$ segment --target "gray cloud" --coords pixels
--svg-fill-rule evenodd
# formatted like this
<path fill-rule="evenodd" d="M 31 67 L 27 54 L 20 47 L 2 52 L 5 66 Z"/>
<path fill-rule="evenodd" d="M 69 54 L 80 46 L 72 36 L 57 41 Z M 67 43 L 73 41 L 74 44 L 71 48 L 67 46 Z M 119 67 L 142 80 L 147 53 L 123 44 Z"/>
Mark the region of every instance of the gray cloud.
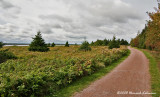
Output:
<path fill-rule="evenodd" d="M 0 0 L 0 35 L 1 33 L 0 40 L 8 42 L 19 42 L 17 41 L 26 42 L 30 42 L 36 33 L 36 32 L 40 30 L 46 42 L 52 42 L 54 41 L 58 43 L 62 43 L 68 40 L 73 43 L 80 43 L 84 40 L 84 36 L 88 38 L 86 39 L 90 42 L 97 39 L 111 38 L 115 34 L 119 38 L 123 38 L 129 40 L 131 38 L 136 36 L 137 31 L 143 29 L 145 22 L 148 18 L 147 17 L 146 11 L 153 11 L 153 7 L 156 6 L 156 1 L 148 0 L 140 0 L 142 1 L 136 0 L 84 0 L 46 0 L 48 1 L 42 0 Z M 145 5 L 142 3 L 145 2 Z"/>
<path fill-rule="evenodd" d="M 6 1 L 2 0 L 0 0 L 0 7 L 1 7 L 5 9 L 11 8 L 15 6 L 10 3 Z"/>
<path fill-rule="evenodd" d="M 64 22 L 72 22 L 72 19 L 64 17 L 59 15 L 54 14 L 52 15 L 42 15 L 38 16 L 42 19 L 49 20 L 56 20 Z"/>

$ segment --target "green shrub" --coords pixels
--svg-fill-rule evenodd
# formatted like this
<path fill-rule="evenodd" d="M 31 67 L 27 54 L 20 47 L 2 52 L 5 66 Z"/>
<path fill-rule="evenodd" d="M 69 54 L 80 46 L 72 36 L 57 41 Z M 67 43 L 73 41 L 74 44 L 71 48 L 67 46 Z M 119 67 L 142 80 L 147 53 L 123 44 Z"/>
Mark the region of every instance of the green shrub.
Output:
<path fill-rule="evenodd" d="M 13 53 L 9 52 L 7 51 L 9 50 L 1 50 L 0 53 L 0 63 L 1 63 L 9 59 L 16 59 L 17 58 Z"/>
<path fill-rule="evenodd" d="M 119 59 L 119 58 L 128 53 L 128 50 L 124 49 L 122 50 L 110 51 L 110 55 L 109 57 L 107 53 L 101 54 L 90 59 L 80 59 L 76 58 L 60 59 L 56 58 L 51 61 L 52 64 L 41 68 L 38 66 L 36 66 L 40 63 L 33 64 L 33 66 L 29 65 L 30 66 L 27 66 L 28 62 L 22 64 L 24 64 L 25 65 L 20 65 L 21 62 L 16 61 L 15 64 L 11 59 L 11 62 L 8 61 L 4 63 L 0 64 L 0 96 L 5 97 L 12 97 L 10 96 L 17 97 L 42 97 L 50 95 L 53 96 L 55 92 L 71 83 L 76 80 L 84 76 L 93 74 L 95 72 L 100 69 L 105 67 L 105 65 L 111 65 L 112 62 Z M 57 69 L 56 66 L 60 66 L 62 68 Z M 30 69 L 26 69 L 25 66 L 28 68 Z M 5 73 L 1 72 L 5 71 Z"/>
<path fill-rule="evenodd" d="M 33 40 L 29 46 L 28 50 L 31 51 L 37 51 L 44 52 L 49 51 L 49 49 L 45 43 L 43 38 L 42 40 L 41 32 L 39 32 L 41 31 L 37 32 L 37 36 L 36 34 L 34 39 L 33 37 Z"/>
<path fill-rule="evenodd" d="M 55 47 L 55 43 L 53 42 L 51 45 L 51 47 Z"/>
<path fill-rule="evenodd" d="M 4 42 L 0 42 L 0 48 L 2 48 L 4 44 L 2 43 Z"/>
<path fill-rule="evenodd" d="M 87 51 L 91 51 L 91 47 L 89 47 L 89 43 L 86 41 L 84 41 L 80 47 L 79 50 Z"/>

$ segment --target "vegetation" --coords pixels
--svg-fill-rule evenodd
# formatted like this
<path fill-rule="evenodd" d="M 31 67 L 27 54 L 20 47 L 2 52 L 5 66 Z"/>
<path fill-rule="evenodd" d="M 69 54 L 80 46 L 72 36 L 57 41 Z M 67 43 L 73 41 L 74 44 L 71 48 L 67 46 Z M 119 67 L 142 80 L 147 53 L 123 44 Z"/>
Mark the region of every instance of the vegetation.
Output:
<path fill-rule="evenodd" d="M 98 40 L 94 42 L 92 41 L 90 45 L 93 46 L 110 46 L 112 48 L 113 47 L 114 48 L 118 48 L 120 44 L 121 45 L 128 45 L 128 44 L 127 40 L 122 39 L 120 40 L 121 39 L 116 40 L 116 38 L 114 35 L 112 40 L 103 39 L 105 40 Z M 114 38 L 115 38 L 115 39 L 114 40 Z"/>
<path fill-rule="evenodd" d="M 63 47 L 59 46 L 60 47 L 49 48 L 52 49 L 48 52 L 31 52 L 27 50 L 27 47 L 18 47 L 14 46 L 14 47 L 5 47 L 2 49 L 7 49 L 9 48 L 9 51 L 14 53 L 19 58 L 15 60 L 9 60 L 1 64 L 0 65 L 0 95 L 3 97 L 15 97 L 20 96 L 25 97 L 36 96 L 40 96 L 52 95 L 52 96 L 60 89 L 67 86 L 71 83 L 79 79 L 84 76 L 90 75 L 101 69 L 110 65 L 114 62 L 127 54 L 128 52 L 127 48 L 123 46 L 123 47 L 116 49 L 109 50 L 106 46 L 97 47 L 93 47 L 91 52 L 87 52 L 79 51 L 79 46 L 70 46 L 70 48 Z"/>
<path fill-rule="evenodd" d="M 4 44 L 2 43 L 4 42 L 0 42 L 0 48 L 2 48 Z"/>
<path fill-rule="evenodd" d="M 16 59 L 17 58 L 13 53 L 9 52 L 8 53 L 8 49 L 4 50 L 0 50 L 0 63 L 7 61 L 9 59 Z"/>
<path fill-rule="evenodd" d="M 47 47 L 51 47 L 51 44 L 49 43 L 48 42 Z"/>
<path fill-rule="evenodd" d="M 147 24 L 144 29 L 143 29 L 141 33 L 137 33 L 139 34 L 135 37 L 137 38 L 132 39 L 130 44 L 132 44 L 130 45 L 136 47 L 141 48 L 145 48 L 143 49 L 147 48 L 151 50 L 160 50 L 160 22 L 159 24 L 160 18 L 160 6 L 157 10 L 156 8 L 156 12 L 148 13 L 148 14 L 151 19 L 152 20 L 149 20 Z"/>
<path fill-rule="evenodd" d="M 55 43 L 53 42 L 51 45 L 51 47 L 55 47 Z"/>
<path fill-rule="evenodd" d="M 117 61 L 114 61 L 111 65 L 107 66 L 104 68 L 103 68 L 91 75 L 80 78 L 82 79 L 77 80 L 68 86 L 64 88 L 63 88 L 57 92 L 56 92 L 55 96 L 58 97 L 72 97 L 74 93 L 79 92 L 85 88 L 93 82 L 99 79 L 108 73 L 112 71 L 110 70 L 112 70 L 119 64 L 124 60 L 130 55 L 130 51 L 129 51 L 126 56 L 125 56 L 121 58 Z"/>
<path fill-rule="evenodd" d="M 160 96 L 160 86 L 159 88 L 160 84 L 160 72 L 158 68 L 156 60 L 148 51 L 144 50 L 143 51 L 143 52 L 149 60 L 150 64 L 149 66 L 150 68 L 151 80 L 151 84 L 152 92 L 157 94 L 154 94 L 151 96 L 156 97 Z"/>
<path fill-rule="evenodd" d="M 68 40 L 65 44 L 65 47 L 69 47 L 69 45 Z"/>
<path fill-rule="evenodd" d="M 40 30 L 38 33 L 37 31 L 37 36 L 36 34 L 34 39 L 33 37 L 33 40 L 29 46 L 31 47 L 27 48 L 30 50 L 28 51 L 37 51 L 44 52 L 49 51 L 49 49 L 45 43 L 44 40 L 41 35 L 41 34 Z"/>
<path fill-rule="evenodd" d="M 86 41 L 84 41 L 80 47 L 79 50 L 87 51 L 91 51 L 91 47 L 89 47 L 89 43 Z"/>
<path fill-rule="evenodd" d="M 111 42 L 109 44 L 109 49 L 116 48 L 120 48 L 120 44 L 117 40 L 116 42 L 116 37 L 114 35 L 113 38 Z"/>

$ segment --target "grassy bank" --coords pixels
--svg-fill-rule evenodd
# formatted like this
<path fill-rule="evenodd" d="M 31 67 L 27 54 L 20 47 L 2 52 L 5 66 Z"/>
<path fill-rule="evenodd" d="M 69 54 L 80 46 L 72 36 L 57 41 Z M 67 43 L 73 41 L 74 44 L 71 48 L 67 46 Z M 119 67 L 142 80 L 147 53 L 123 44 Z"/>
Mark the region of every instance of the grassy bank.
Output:
<path fill-rule="evenodd" d="M 156 60 L 149 51 L 143 50 L 142 49 L 143 52 L 149 60 L 150 64 L 149 67 L 150 67 L 151 81 L 151 88 L 153 93 L 157 93 L 152 95 L 154 97 L 159 97 L 160 95 L 160 74 L 157 64 Z"/>
<path fill-rule="evenodd" d="M 130 50 L 127 55 L 114 62 L 110 65 L 102 69 L 101 69 L 93 74 L 88 76 L 86 76 L 74 82 L 65 88 L 62 89 L 57 92 L 54 96 L 59 97 L 69 97 L 73 95 L 75 95 L 73 94 L 82 90 L 88 86 L 93 82 L 96 80 L 100 79 L 102 77 L 108 73 L 112 70 L 119 64 L 123 61 L 130 55 Z"/>

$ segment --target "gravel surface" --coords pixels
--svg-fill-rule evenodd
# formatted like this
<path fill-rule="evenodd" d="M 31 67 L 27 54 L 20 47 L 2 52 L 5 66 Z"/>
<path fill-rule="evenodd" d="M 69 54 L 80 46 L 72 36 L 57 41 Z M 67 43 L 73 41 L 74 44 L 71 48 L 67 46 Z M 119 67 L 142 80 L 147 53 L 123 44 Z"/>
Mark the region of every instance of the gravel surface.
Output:
<path fill-rule="evenodd" d="M 131 53 L 129 57 L 120 64 L 111 72 L 105 76 L 98 80 L 92 83 L 89 87 L 78 93 L 75 93 L 74 97 L 151 97 L 151 95 L 149 94 L 142 94 L 145 93 L 151 93 L 150 80 L 149 67 L 149 63 L 147 59 L 144 54 L 140 51 L 136 49 L 128 47 L 131 51 Z M 138 94 L 135 94 L 136 93 Z"/>

